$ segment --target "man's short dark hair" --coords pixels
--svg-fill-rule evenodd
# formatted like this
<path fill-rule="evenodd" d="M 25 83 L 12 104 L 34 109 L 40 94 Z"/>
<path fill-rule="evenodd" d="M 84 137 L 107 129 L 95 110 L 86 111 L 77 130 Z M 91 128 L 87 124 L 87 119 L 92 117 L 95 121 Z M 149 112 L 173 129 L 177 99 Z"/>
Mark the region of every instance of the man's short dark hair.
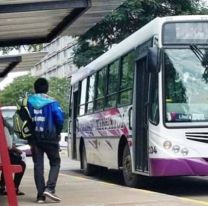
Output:
<path fill-rule="evenodd" d="M 49 88 L 48 81 L 44 78 L 39 78 L 35 81 L 34 86 L 35 93 L 45 93 L 45 95 L 48 91 L 48 86 Z"/>

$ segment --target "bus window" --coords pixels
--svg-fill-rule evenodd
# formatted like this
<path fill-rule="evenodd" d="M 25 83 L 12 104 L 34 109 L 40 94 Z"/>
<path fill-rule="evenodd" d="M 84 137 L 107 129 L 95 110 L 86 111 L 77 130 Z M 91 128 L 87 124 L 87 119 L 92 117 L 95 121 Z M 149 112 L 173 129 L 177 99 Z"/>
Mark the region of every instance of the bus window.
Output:
<path fill-rule="evenodd" d="M 84 79 L 81 84 L 81 93 L 80 100 L 79 111 L 79 115 L 83 115 L 85 112 L 85 108 L 86 94 L 87 80 L 88 79 Z"/>
<path fill-rule="evenodd" d="M 207 110 L 208 101 L 207 97 L 208 87 L 206 76 L 206 57 L 208 53 L 208 49 L 199 48 L 196 53 L 190 48 L 183 49 L 165 49 L 164 57 L 165 85 L 165 99 L 164 99 L 166 111 L 166 123 L 177 123 L 177 125 L 182 124 L 180 123 L 203 122 L 208 121 L 208 108 Z M 199 53 L 202 57 L 202 61 L 200 58 Z"/>
<path fill-rule="evenodd" d="M 96 88 L 95 106 L 96 104 L 95 109 L 95 110 L 99 110 L 103 109 L 104 103 L 104 99 L 106 88 L 106 72 L 107 68 L 106 67 L 101 70 L 97 72 L 97 78 L 96 83 L 97 81 Z"/>
<path fill-rule="evenodd" d="M 122 58 L 121 73 L 121 81 L 119 97 L 119 102 L 118 104 L 119 106 L 131 104 L 132 102 L 132 94 L 133 82 L 134 64 L 134 52 L 132 52 Z"/>
<path fill-rule="evenodd" d="M 106 107 L 108 108 L 115 107 L 116 105 L 117 95 L 119 83 L 118 71 L 119 67 L 119 60 L 118 60 L 109 66 L 108 75 L 108 81 L 107 98 L 107 102 Z"/>
<path fill-rule="evenodd" d="M 87 106 L 87 113 L 89 113 L 93 111 L 93 106 L 94 94 L 95 86 L 94 88 L 95 84 L 95 75 L 91 75 L 93 76 L 89 77 L 88 82 L 89 80 L 88 84 L 87 95 L 87 103 L 88 101 Z"/>

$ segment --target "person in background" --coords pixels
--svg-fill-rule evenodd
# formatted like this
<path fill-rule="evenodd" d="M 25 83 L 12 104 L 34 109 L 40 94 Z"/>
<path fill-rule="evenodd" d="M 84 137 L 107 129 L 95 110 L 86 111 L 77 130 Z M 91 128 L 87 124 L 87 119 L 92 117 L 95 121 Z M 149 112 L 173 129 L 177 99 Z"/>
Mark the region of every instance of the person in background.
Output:
<path fill-rule="evenodd" d="M 35 136 L 32 142 L 31 141 L 32 156 L 34 164 L 34 177 L 37 190 L 37 203 L 44 203 L 46 196 L 56 202 L 60 202 L 62 200 L 55 193 L 56 185 L 59 173 L 61 158 L 60 160 L 59 147 L 60 134 L 63 127 L 64 118 L 62 110 L 59 103 L 53 98 L 47 95 L 49 87 L 48 82 L 45 78 L 40 78 L 35 81 L 34 86 L 35 94 L 28 96 L 28 108 L 32 118 L 35 123 Z M 44 154 L 45 152 L 49 160 L 50 167 L 47 184 L 45 183 L 44 174 Z"/>
<path fill-rule="evenodd" d="M 3 118 L 4 125 L 4 129 L 8 147 L 11 164 L 20 165 L 21 165 L 22 169 L 22 172 L 18 173 L 15 173 L 14 178 L 14 183 L 17 196 L 18 195 L 24 195 L 24 193 L 19 190 L 19 187 L 25 171 L 26 165 L 25 160 L 26 154 L 17 148 L 13 142 L 13 138 L 12 137 L 14 133 L 13 132 L 11 125 L 4 119 Z M 0 184 L 0 195 L 7 195 L 5 184 L 5 181 L 4 176 L 2 171 L 1 175 Z"/>

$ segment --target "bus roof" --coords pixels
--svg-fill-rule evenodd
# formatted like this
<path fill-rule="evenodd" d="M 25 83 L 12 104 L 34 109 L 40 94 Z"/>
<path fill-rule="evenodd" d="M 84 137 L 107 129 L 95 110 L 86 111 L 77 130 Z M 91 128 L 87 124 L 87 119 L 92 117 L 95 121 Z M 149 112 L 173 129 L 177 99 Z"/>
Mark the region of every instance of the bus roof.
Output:
<path fill-rule="evenodd" d="M 114 46 L 108 51 L 90 63 L 84 67 L 83 67 L 73 74 L 72 73 L 71 84 L 72 85 L 99 70 L 108 64 L 112 62 L 128 52 L 129 51 L 133 50 L 135 48 L 139 45 L 145 42 L 151 38 L 156 35 L 161 35 L 162 26 L 165 22 L 178 21 L 188 21 L 193 20 L 191 21 L 202 20 L 208 20 L 208 15 L 189 15 L 185 16 L 175 16 L 161 17 L 157 17 L 125 39 L 120 43 Z M 161 38 L 159 38 L 158 40 L 159 46 L 160 44 Z"/>

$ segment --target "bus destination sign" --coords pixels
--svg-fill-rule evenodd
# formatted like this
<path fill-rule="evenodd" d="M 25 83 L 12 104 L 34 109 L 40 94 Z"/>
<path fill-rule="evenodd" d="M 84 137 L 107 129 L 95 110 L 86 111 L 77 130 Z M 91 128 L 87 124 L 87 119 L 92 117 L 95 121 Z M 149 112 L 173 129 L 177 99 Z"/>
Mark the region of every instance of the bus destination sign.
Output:
<path fill-rule="evenodd" d="M 208 23 L 207 21 L 205 22 L 171 22 L 164 24 L 163 29 L 163 43 L 164 45 L 173 44 L 207 44 L 208 42 Z"/>

